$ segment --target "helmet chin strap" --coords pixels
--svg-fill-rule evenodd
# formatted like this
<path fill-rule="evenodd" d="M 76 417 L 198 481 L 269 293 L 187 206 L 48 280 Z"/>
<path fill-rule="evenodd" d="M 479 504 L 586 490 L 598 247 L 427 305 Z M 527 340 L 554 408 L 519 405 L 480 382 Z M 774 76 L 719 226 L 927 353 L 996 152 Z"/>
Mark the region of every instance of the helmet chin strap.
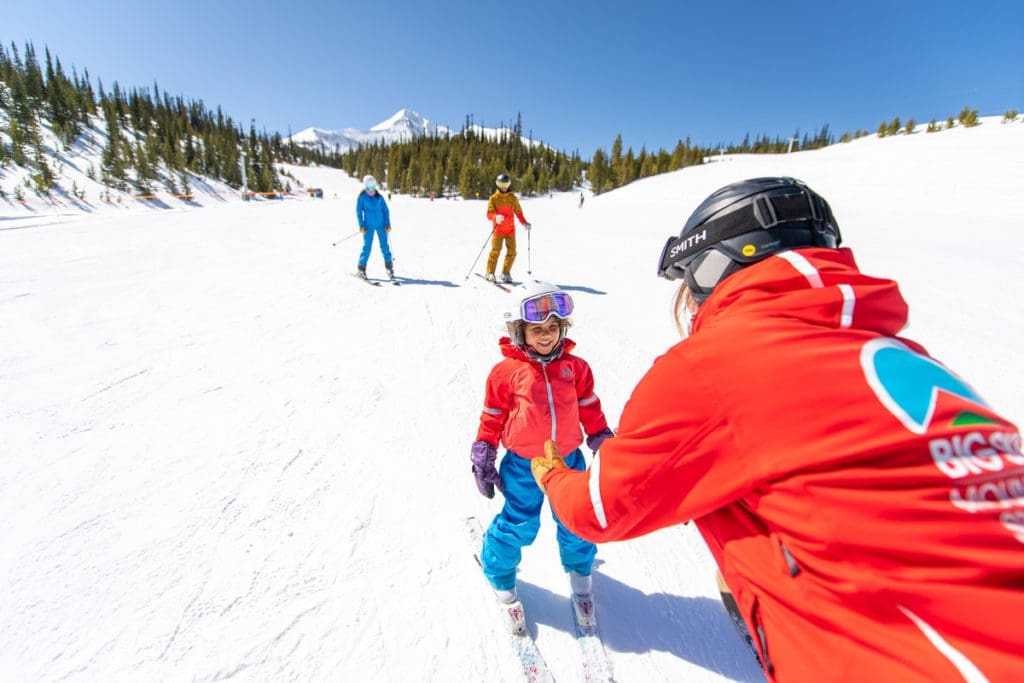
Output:
<path fill-rule="evenodd" d="M 523 352 L 527 354 L 531 358 L 546 363 L 557 359 L 561 355 L 563 348 L 562 338 L 559 340 L 548 354 L 541 354 L 532 346 L 524 345 L 520 347 Z"/>

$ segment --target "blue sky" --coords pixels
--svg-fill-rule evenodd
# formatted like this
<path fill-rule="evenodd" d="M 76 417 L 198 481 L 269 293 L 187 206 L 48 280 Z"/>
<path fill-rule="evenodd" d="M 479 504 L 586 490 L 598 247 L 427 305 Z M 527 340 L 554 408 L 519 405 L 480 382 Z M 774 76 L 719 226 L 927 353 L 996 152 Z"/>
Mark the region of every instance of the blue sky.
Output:
<path fill-rule="evenodd" d="M 405 106 L 436 122 L 458 128 L 470 113 L 476 122 L 493 127 L 522 113 L 525 129 L 551 145 L 589 157 L 597 147 L 608 149 L 619 132 L 626 146 L 670 149 L 678 138 L 689 136 L 697 143 L 739 142 L 747 132 L 782 137 L 812 131 L 827 123 L 836 134 L 861 128 L 873 131 L 884 118 L 944 119 L 970 104 L 984 115 L 1024 108 L 1024 1 L 992 0 L 974 8 L 962 1 L 829 3 L 819 0 L 664 2 L 406 2 L 254 2 L 86 3 L 78 2 L 7 3 L 0 28 L 2 44 L 33 42 L 41 55 L 47 45 L 67 69 L 86 67 L 107 86 L 152 86 L 221 108 L 237 120 L 286 134 L 311 126 L 369 128 Z"/>

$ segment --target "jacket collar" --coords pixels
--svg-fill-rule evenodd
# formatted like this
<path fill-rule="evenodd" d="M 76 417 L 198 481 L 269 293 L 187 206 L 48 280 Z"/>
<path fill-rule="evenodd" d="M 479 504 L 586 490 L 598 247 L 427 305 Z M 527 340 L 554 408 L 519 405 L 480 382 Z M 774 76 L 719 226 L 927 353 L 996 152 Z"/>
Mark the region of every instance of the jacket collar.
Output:
<path fill-rule="evenodd" d="M 522 350 L 512 344 L 511 338 L 507 336 L 502 336 L 499 341 L 499 346 L 504 357 L 511 358 L 539 365 L 541 364 L 539 361 L 530 357 Z M 575 342 L 566 337 L 562 341 L 562 351 L 559 359 L 564 358 L 565 355 L 573 350 L 576 346 Z"/>

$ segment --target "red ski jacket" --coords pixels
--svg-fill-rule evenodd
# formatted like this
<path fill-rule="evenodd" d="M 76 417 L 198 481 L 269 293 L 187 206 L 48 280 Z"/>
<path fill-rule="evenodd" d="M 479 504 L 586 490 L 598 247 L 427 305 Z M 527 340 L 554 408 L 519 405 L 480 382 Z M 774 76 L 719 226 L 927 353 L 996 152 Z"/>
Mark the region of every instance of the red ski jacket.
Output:
<path fill-rule="evenodd" d="M 487 380 L 484 407 L 481 415 L 477 438 L 497 447 L 500 440 L 506 448 L 527 459 L 544 455 L 544 443 L 549 439 L 555 440 L 560 453 L 568 455 L 583 443 L 580 425 L 591 435 L 608 428 L 600 400 L 594 392 L 594 379 L 589 365 L 582 359 L 570 353 L 576 345 L 569 339 L 563 340 L 563 352 L 559 358 L 546 364 L 533 360 L 512 344 L 510 338 L 504 336 L 499 343 L 505 359 L 493 367 Z"/>
<path fill-rule="evenodd" d="M 1022 681 L 1024 677 L 1024 466 L 1019 429 L 991 409 L 973 389 L 912 342 L 894 336 L 906 323 L 907 307 L 894 282 L 860 274 L 850 250 L 804 249 L 778 254 L 733 275 L 719 285 L 697 312 L 693 334 L 656 360 L 627 403 L 616 436 L 606 441 L 587 472 L 554 469 L 543 480 L 556 516 L 580 537 L 597 542 L 627 539 L 694 519 L 736 598 L 772 681 Z"/>
<path fill-rule="evenodd" d="M 519 200 L 511 191 L 507 192 L 495 191 L 489 198 L 487 209 L 487 218 L 492 222 L 493 228 L 492 234 L 498 236 L 510 236 L 515 234 L 515 217 L 525 226 L 526 222 Z M 498 215 L 504 216 L 503 220 L 500 224 L 495 222 Z"/>

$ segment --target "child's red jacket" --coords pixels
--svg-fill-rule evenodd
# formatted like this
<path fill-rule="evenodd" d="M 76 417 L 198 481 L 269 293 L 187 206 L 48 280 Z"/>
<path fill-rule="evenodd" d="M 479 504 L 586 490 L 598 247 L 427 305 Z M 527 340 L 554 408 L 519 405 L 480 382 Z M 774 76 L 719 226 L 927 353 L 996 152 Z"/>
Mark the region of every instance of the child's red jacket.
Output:
<path fill-rule="evenodd" d="M 556 515 L 572 532 L 596 542 L 627 539 L 694 519 L 733 591 L 773 681 L 1024 681 L 1024 465 L 1018 428 L 991 409 L 965 382 L 930 358 L 920 346 L 894 337 L 906 324 L 907 308 L 894 282 L 861 275 L 849 250 L 805 249 L 773 256 L 726 279 L 701 307 L 694 322 L 694 334 L 657 359 L 626 405 L 616 436 L 605 442 L 587 473 L 557 468 L 543 480 Z"/>
<path fill-rule="evenodd" d="M 499 343 L 505 359 L 493 367 L 487 380 L 485 398 L 477 438 L 497 447 L 500 440 L 506 448 L 525 458 L 532 458 L 544 454 L 544 443 L 549 439 L 555 440 L 561 454 L 568 455 L 582 444 L 581 423 L 588 436 L 608 428 L 600 400 L 594 392 L 594 379 L 589 365 L 582 359 L 570 353 L 576 345 L 570 339 L 564 339 L 562 355 L 546 365 L 532 359 L 512 344 L 510 338 L 504 336 Z"/>

